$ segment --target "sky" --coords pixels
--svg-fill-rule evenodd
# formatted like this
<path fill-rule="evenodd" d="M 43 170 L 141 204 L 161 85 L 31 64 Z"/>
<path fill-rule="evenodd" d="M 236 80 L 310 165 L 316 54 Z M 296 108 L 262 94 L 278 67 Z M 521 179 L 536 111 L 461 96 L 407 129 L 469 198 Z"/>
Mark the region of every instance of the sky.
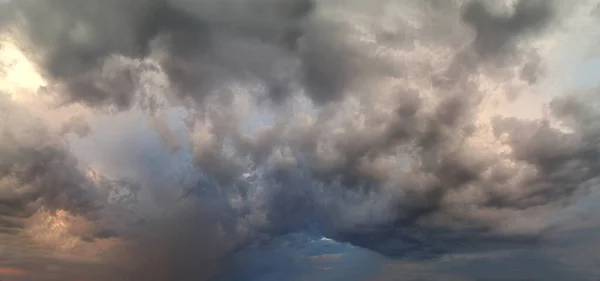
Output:
<path fill-rule="evenodd" d="M 598 182 L 600 178 L 600 28 L 600 0 L 318 0 L 16 0 L 0 2 L 0 281 L 269 281 L 273 280 L 430 281 L 597 281 L 600 276 L 600 218 Z"/>

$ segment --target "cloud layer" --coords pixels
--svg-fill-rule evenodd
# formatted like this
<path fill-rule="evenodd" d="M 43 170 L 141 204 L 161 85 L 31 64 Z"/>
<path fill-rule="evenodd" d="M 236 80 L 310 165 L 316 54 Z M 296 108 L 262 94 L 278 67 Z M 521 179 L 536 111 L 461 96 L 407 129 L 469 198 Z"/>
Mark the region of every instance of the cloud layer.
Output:
<path fill-rule="evenodd" d="M 90 280 L 205 280 L 225 270 L 229 253 L 285 233 L 315 229 L 327 236 L 397 258 L 419 260 L 436 258 L 451 253 L 467 254 L 488 249 L 512 249 L 543 242 L 556 227 L 554 217 L 596 186 L 600 169 L 598 89 L 576 89 L 574 93 L 556 93 L 557 52 L 572 31 L 594 21 L 594 1 L 574 1 L 569 7 L 559 1 L 376 1 L 234 0 L 38 1 L 23 0 L 3 2 L 0 17 L 6 46 L 13 45 L 30 64 L 23 72 L 4 48 L 2 70 L 6 94 L 0 95 L 0 239 L 30 250 L 33 259 L 10 255 L 6 268 L 25 264 L 49 280 L 64 280 L 65 276 Z M 79 271 L 52 273 L 37 264 L 83 258 L 98 268 L 91 276 Z M 34 72 L 44 83 L 26 88 L 23 83 Z M 43 277 L 23 274 L 16 280 L 37 280 Z M 57 226 L 42 231 L 43 221 Z"/>

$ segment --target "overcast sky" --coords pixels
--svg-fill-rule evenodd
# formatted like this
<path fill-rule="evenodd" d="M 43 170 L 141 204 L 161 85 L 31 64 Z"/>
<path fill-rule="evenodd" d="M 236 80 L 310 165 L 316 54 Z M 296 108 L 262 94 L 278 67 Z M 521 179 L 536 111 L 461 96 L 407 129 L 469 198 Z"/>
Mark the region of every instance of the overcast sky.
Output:
<path fill-rule="evenodd" d="M 600 276 L 600 213 L 598 188 L 600 157 L 600 2 L 596 0 L 370 0 L 131 0 L 0 0 L 0 279 L 9 281 L 56 280 L 80 281 L 121 280 L 175 281 L 298 280 L 466 280 L 550 280 L 597 281 Z"/>

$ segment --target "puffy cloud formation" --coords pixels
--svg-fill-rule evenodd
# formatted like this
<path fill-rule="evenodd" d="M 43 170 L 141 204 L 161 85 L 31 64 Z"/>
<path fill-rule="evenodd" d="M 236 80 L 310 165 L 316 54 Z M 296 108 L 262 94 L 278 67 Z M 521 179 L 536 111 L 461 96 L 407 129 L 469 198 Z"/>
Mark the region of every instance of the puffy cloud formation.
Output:
<path fill-rule="evenodd" d="M 573 32 L 597 24 L 595 1 L 519 0 L 388 1 L 232 0 L 45 0 L 2 1 L 0 19 L 3 35 L 0 142 L 0 241 L 7 241 L 7 262 L 0 261 L 0 266 L 21 271 L 17 280 L 63 280 L 67 278 L 90 280 L 205 280 L 227 269 L 225 261 L 232 252 L 285 233 L 317 228 L 324 235 L 396 258 L 430 260 L 450 253 L 467 254 L 485 249 L 512 249 L 546 240 L 561 225 L 555 217 L 596 186 L 600 169 L 598 88 L 580 89 L 563 95 L 565 85 L 556 85 L 563 62 L 559 58 Z M 56 264 L 57 269 L 43 268 L 41 264 Z M 85 265 L 67 266 L 75 260 Z M 600 35 L 591 29 L 589 38 Z"/>

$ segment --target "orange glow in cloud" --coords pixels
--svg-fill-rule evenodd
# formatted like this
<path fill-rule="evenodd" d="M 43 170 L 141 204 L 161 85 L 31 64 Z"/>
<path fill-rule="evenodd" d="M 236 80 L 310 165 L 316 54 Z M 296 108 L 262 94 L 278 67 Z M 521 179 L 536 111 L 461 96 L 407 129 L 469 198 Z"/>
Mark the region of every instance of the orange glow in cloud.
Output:
<path fill-rule="evenodd" d="M 0 267 L 0 275 L 23 275 L 28 274 L 28 272 L 24 270 L 16 268 L 4 267 Z"/>

